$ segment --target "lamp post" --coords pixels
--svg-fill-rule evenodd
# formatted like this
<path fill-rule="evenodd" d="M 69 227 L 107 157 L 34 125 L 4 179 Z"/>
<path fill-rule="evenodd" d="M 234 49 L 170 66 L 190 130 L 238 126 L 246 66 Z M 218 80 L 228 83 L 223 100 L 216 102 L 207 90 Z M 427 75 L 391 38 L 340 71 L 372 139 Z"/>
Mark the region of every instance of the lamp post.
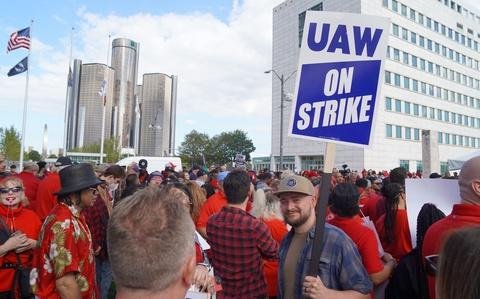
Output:
<path fill-rule="evenodd" d="M 266 71 L 263 73 L 269 74 L 267 73 L 272 73 L 280 80 L 281 86 L 281 95 L 280 116 L 280 137 L 279 144 L 280 142 L 279 153 L 280 158 L 279 169 L 276 170 L 282 171 L 283 169 L 283 129 L 284 107 L 285 96 L 284 89 L 284 85 L 296 72 L 296 70 L 292 72 L 289 76 L 285 78 L 283 74 L 281 76 L 273 69 L 271 69 Z"/>

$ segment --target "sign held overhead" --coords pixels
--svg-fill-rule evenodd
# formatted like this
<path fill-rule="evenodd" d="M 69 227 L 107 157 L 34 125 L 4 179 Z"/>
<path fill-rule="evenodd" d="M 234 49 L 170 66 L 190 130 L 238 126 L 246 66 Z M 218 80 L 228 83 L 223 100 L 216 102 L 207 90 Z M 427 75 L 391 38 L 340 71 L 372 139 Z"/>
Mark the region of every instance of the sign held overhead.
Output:
<path fill-rule="evenodd" d="M 307 11 L 304 28 L 308 29 L 304 35 L 300 52 L 298 72 L 290 123 L 289 136 L 365 147 L 370 144 L 375 115 L 383 77 L 383 67 L 386 53 L 389 30 L 389 20 L 381 17 L 344 13 Z"/>

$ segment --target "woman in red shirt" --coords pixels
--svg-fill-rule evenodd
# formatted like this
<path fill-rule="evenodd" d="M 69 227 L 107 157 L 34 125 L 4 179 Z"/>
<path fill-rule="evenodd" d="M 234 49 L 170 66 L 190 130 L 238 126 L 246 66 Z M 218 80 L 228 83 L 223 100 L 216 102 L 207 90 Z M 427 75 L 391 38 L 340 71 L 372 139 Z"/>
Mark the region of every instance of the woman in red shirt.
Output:
<path fill-rule="evenodd" d="M 37 237 L 41 227 L 41 223 L 39 217 L 32 211 L 24 208 L 21 203 L 25 198 L 23 182 L 19 178 L 10 176 L 0 182 L 0 250 L 0 298 L 20 298 L 19 286 L 18 282 L 14 282 L 16 267 L 19 261 L 23 268 L 32 268 L 31 262 L 34 248 L 36 247 Z"/>
<path fill-rule="evenodd" d="M 375 224 L 381 242 L 384 250 L 389 253 L 398 261 L 404 256 L 412 250 L 412 246 L 407 214 L 406 205 L 405 192 L 403 186 L 397 183 L 389 183 L 385 188 L 384 192 L 385 198 L 385 214 L 380 217 Z"/>
<path fill-rule="evenodd" d="M 267 225 L 271 232 L 273 239 L 280 244 L 283 238 L 288 232 L 287 228 L 280 211 L 279 200 L 271 191 L 264 192 L 264 189 L 258 189 L 254 194 L 253 208 L 251 212 L 252 215 L 262 220 Z M 278 261 L 265 260 L 263 272 L 267 285 L 267 289 L 269 298 L 277 296 L 278 290 Z"/>

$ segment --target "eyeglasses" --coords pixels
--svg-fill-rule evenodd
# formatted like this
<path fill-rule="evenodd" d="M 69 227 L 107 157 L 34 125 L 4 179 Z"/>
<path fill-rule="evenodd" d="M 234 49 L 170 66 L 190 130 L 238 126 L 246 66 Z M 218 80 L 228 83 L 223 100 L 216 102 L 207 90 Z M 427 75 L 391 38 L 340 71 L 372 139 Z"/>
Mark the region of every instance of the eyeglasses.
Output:
<path fill-rule="evenodd" d="M 6 194 L 10 192 L 17 193 L 23 191 L 23 188 L 19 186 L 15 186 L 17 187 L 7 188 L 0 188 L 0 193 L 2 194 Z"/>
<path fill-rule="evenodd" d="M 92 188 L 94 187 L 88 189 L 91 191 L 92 191 L 93 195 L 97 195 L 98 193 L 98 189 L 96 188 Z"/>

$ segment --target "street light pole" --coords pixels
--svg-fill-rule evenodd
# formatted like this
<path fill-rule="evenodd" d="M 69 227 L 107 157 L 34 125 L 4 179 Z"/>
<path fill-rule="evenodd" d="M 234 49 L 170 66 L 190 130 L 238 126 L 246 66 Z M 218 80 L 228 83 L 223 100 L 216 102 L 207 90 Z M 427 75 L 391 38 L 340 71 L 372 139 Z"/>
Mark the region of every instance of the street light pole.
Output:
<path fill-rule="evenodd" d="M 280 158 L 279 171 L 283 171 L 283 128 L 284 108 L 284 75 L 282 74 L 280 78 L 281 88 L 281 97 L 280 116 L 280 145 L 279 152 Z"/>
<path fill-rule="evenodd" d="M 278 171 L 282 171 L 283 169 L 283 135 L 284 109 L 285 95 L 284 88 L 285 82 L 289 80 L 296 72 L 296 70 L 291 73 L 286 79 L 282 73 L 281 77 L 275 70 L 271 69 L 271 70 L 266 71 L 263 73 L 272 73 L 280 80 L 281 86 L 281 96 L 280 101 L 281 99 L 280 112 L 280 136 L 279 141 L 280 145 L 279 152 L 280 159 L 279 164 L 279 169 L 276 170 Z"/>

